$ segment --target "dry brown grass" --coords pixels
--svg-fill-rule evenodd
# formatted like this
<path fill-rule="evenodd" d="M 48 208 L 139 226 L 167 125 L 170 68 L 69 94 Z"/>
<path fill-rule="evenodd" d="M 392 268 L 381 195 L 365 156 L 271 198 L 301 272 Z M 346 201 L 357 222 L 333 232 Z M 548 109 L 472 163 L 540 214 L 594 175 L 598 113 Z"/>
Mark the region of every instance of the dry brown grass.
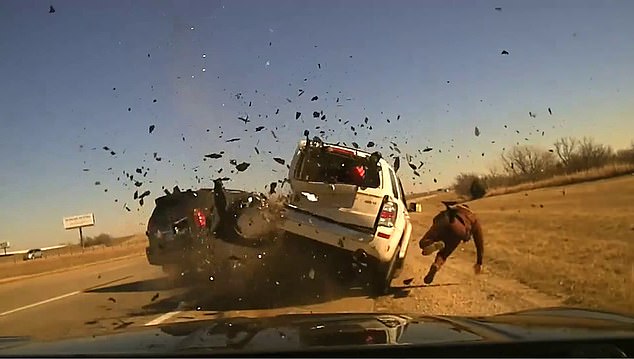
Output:
<path fill-rule="evenodd" d="M 633 213 L 634 193 L 634 175 L 567 186 L 564 190 L 561 186 L 486 198 L 468 203 L 481 218 L 485 234 L 485 264 L 491 272 L 503 277 L 514 278 L 527 285 L 551 295 L 562 297 L 567 305 L 606 309 L 634 313 L 634 217 Z M 442 206 L 437 198 L 430 198 L 422 214 L 413 214 L 413 218 L 422 226 L 421 232 L 428 227 L 432 217 Z M 473 244 L 468 244 L 464 247 L 468 261 L 474 258 Z"/>
<path fill-rule="evenodd" d="M 105 260 L 122 257 L 134 254 L 143 254 L 147 245 L 144 235 L 138 235 L 133 238 L 127 237 L 127 241 L 118 241 L 118 244 L 110 247 L 100 246 L 96 246 L 87 248 L 82 251 L 78 246 L 73 246 L 44 252 L 44 258 L 27 261 L 23 261 L 22 255 L 16 255 L 4 258 L 0 265 L 0 279 L 28 275 L 37 274 L 77 266 L 84 265 Z"/>
<path fill-rule="evenodd" d="M 542 188 L 567 185 L 592 181 L 603 179 L 611 178 L 624 175 L 634 174 L 634 164 L 611 164 L 605 166 L 575 173 L 567 175 L 560 175 L 550 178 L 538 181 L 526 183 L 508 187 L 493 188 L 489 190 L 486 196 L 488 197 Z"/>

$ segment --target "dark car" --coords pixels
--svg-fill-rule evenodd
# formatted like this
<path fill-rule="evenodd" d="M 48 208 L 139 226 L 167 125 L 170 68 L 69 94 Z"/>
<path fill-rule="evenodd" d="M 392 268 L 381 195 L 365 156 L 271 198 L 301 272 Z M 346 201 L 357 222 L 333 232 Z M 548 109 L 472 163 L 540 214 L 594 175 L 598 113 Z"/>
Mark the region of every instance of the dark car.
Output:
<path fill-rule="evenodd" d="M 248 260 L 262 255 L 262 246 L 271 245 L 273 223 L 267 216 L 266 208 L 268 204 L 266 197 L 259 193 L 224 189 L 220 181 L 216 181 L 213 189 L 203 188 L 196 190 L 181 191 L 175 186 L 173 193 L 155 199 L 156 206 L 149 220 L 146 233 L 150 245 L 145 249 L 149 264 L 161 266 L 165 272 L 177 278 L 186 274 L 199 273 L 213 279 L 228 270 L 235 272 L 240 270 Z"/>
<path fill-rule="evenodd" d="M 229 357 L 327 357 L 596 357 L 632 357 L 634 353 L 634 318 L 620 314 L 571 308 L 548 308 L 483 317 L 438 316 L 395 313 L 349 313 L 293 314 L 258 318 L 240 317 L 199 320 L 133 329 L 121 334 L 62 340 L 56 342 L 32 343 L 26 338 L 9 338 L 0 344 L 0 355 L 7 356 L 59 355 L 110 356 Z"/>

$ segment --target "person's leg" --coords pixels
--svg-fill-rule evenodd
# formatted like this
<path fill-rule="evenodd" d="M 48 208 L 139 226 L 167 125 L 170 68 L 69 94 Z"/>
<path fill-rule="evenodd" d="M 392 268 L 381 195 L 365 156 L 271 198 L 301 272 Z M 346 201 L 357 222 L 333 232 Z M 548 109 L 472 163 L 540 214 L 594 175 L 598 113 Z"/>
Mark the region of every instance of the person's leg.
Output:
<path fill-rule="evenodd" d="M 436 251 L 440 250 L 444 248 L 445 244 L 442 240 L 441 234 L 437 227 L 438 226 L 433 225 L 424 235 L 419 242 L 419 247 L 422 251 L 422 254 L 425 256 L 429 255 Z"/>
<path fill-rule="evenodd" d="M 460 242 L 460 240 L 453 237 L 445 241 L 444 246 L 437 254 L 434 263 L 431 265 L 427 274 L 424 278 L 424 283 L 428 284 L 432 283 L 434 278 L 436 274 L 444 264 L 453 251 L 456 249 Z"/>

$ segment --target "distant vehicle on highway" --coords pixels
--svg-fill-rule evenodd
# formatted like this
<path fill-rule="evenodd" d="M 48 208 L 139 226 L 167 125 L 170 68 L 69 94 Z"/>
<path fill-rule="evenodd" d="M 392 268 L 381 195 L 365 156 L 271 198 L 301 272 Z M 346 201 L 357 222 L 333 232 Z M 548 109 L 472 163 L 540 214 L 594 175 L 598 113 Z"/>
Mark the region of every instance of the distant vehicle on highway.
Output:
<path fill-rule="evenodd" d="M 370 269 L 370 286 L 381 294 L 389 290 L 391 281 L 402 268 L 409 242 L 412 228 L 402 185 L 393 167 L 377 152 L 371 153 L 335 144 L 324 143 L 317 138 L 311 140 L 307 139 L 300 141 L 290 166 L 289 179 L 292 190 L 290 201 L 286 206 L 281 224 L 283 230 L 293 235 L 326 245 L 331 252 L 345 253 L 341 265 L 352 265 L 358 263 Z"/>
<path fill-rule="evenodd" d="M 41 249 L 30 249 L 30 250 L 26 252 L 23 258 L 23 260 L 28 261 L 26 260 L 31 260 L 39 258 L 43 258 L 43 253 Z"/>

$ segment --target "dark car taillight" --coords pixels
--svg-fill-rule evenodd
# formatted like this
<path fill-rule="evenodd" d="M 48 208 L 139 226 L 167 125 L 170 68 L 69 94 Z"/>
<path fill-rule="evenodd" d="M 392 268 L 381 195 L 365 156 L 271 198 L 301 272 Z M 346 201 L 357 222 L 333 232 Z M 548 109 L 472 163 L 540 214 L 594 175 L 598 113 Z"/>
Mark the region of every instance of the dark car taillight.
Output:
<path fill-rule="evenodd" d="M 206 218 L 202 210 L 198 209 L 194 209 L 194 218 L 197 225 L 202 228 L 206 226 Z"/>

